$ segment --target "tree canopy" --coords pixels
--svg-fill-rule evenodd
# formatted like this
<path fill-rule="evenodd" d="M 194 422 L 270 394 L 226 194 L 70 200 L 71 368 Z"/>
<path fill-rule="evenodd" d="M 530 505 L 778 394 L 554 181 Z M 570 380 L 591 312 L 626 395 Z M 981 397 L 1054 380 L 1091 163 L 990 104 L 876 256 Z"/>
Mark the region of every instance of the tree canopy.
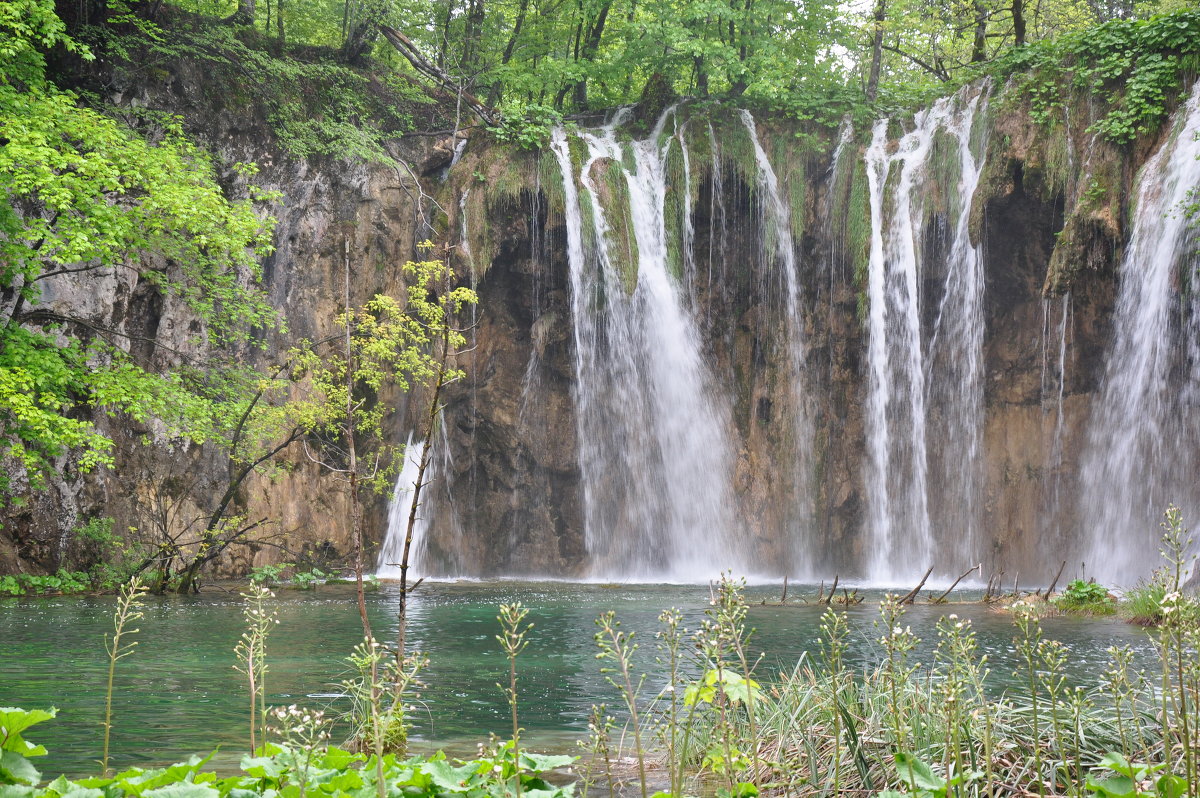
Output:
<path fill-rule="evenodd" d="M 549 117 L 634 102 L 656 75 L 679 95 L 735 99 L 833 125 L 846 113 L 880 102 L 889 107 L 908 105 L 980 74 L 983 68 L 1033 44 L 1092 29 L 1107 22 L 1140 19 L 1193 7 L 1187 0 L 949 0 L 933 3 L 916 0 L 257 0 L 176 0 L 182 8 L 215 16 L 239 10 L 234 16 L 286 41 L 334 46 L 350 61 L 369 55 L 433 76 L 439 89 L 494 109 L 506 120 Z M 399 36 L 376 36 L 378 26 Z"/>
<path fill-rule="evenodd" d="M 83 102 L 79 94 L 59 88 L 47 75 L 45 53 L 53 48 L 89 60 L 92 52 L 72 37 L 48 0 L 5 0 L 0 6 L 0 250 L 0 453 L 36 486 L 58 456 L 74 450 L 81 470 L 111 462 L 112 442 L 90 422 L 92 410 L 127 414 L 137 421 L 159 420 L 170 432 L 200 441 L 220 432 L 226 413 L 216 405 L 221 388 L 182 354 L 170 370 L 153 369 L 133 354 L 136 335 L 64 309 L 37 303 L 52 281 L 91 273 L 178 299 L 203 323 L 202 338 L 223 343 L 246 339 L 253 328 L 277 324 L 276 314 L 251 284 L 258 274 L 258 258 L 269 250 L 271 222 L 256 215 L 251 196 L 231 203 L 217 185 L 211 159 L 182 134 L 178 120 L 159 114 L 141 131 Z M 0 488 L 14 475 L 5 469 Z"/>

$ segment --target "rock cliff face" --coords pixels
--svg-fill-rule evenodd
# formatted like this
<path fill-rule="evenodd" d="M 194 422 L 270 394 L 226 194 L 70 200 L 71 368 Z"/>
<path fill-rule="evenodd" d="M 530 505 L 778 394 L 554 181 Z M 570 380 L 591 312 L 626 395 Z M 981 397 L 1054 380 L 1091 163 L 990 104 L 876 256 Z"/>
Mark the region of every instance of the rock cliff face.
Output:
<path fill-rule="evenodd" d="M 732 459 L 722 477 L 732 486 L 738 526 L 730 562 L 763 574 L 873 577 L 868 485 L 874 433 L 865 417 L 871 378 L 868 291 L 872 221 L 864 184 L 863 137 L 802 147 L 792 130 L 764 123 L 757 127 L 788 205 L 800 283 L 802 347 L 797 347 L 780 300 L 780 258 L 771 249 L 769 197 L 729 119 L 689 116 L 683 128 L 714 125 L 721 145 L 715 163 L 700 139 L 675 124 L 676 137 L 690 147 L 689 178 L 667 175 L 666 236 L 671 239 L 671 195 L 690 191 L 690 264 L 680 275 L 682 304 L 696 321 L 702 352 L 729 414 Z M 1051 132 L 1037 127 L 1018 101 L 997 98 L 975 121 L 982 172 L 968 208 L 971 244 L 982 253 L 980 377 L 981 406 L 976 419 L 979 474 L 970 496 L 937 475 L 972 469 L 968 454 L 930 431 L 924 444 L 932 551 L 927 563 L 952 576 L 981 561 L 984 576 L 1047 582 L 1065 559 L 1068 575 L 1105 571 L 1086 561 L 1091 543 L 1079 509 L 1090 500 L 1079 474 L 1110 347 L 1119 258 L 1129 232 L 1138 167 L 1171 137 L 1170 127 L 1122 152 L 1087 134 L 1087 116 Z M 612 491 L 605 477 L 588 479 L 581 455 L 578 324 L 573 324 L 562 172 L 554 164 L 474 138 L 442 191 L 452 237 L 472 258 L 483 302 L 469 379 L 452 390 L 442 455 L 449 464 L 431 504 L 425 570 L 450 575 L 522 574 L 619 578 L 622 569 L 596 567 L 587 525 L 588 492 Z M 919 209 L 921 351 L 927 360 L 925 424 L 942 430 L 963 385 L 938 385 L 938 369 L 954 370 L 935 353 L 944 297 L 959 265 L 952 256 L 956 172 L 940 176 L 932 159 Z M 613 236 L 625 235 L 612 209 L 623 201 L 586 155 L 573 151 L 573 169 L 585 168 L 607 217 Z M 1146 529 L 1128 529 L 1131 546 L 1148 546 L 1156 533 L 1155 511 L 1147 508 Z M 788 375 L 788 354 L 801 348 L 801 391 Z M 640 551 L 668 571 L 671 558 L 644 544 Z M 892 126 L 889 152 L 915 121 Z M 895 191 L 896 167 L 884 191 Z M 901 548 L 911 530 L 898 529 Z M 610 252 L 629 252 L 619 240 Z M 666 445 L 645 439 L 628 445 Z"/>
<path fill-rule="evenodd" d="M 467 350 L 457 358 L 467 377 L 449 387 L 425 511 L 422 572 L 449 575 L 619 576 L 629 556 L 650 558 L 665 571 L 674 555 L 650 537 L 599 572 L 592 556 L 606 534 L 632 535 L 624 506 L 613 531 L 588 527 L 598 502 L 637 503 L 631 483 L 657 477 L 590 454 L 581 415 L 580 353 L 596 342 L 582 340 L 570 197 L 553 153 L 522 153 L 475 133 L 448 174 L 452 140 L 424 136 L 395 143 L 394 153 L 413 169 L 288 157 L 273 143 L 261 112 L 224 106 L 201 88 L 203 75 L 182 65 L 156 83 L 120 87 L 117 100 L 180 112 L 224 166 L 251 159 L 263 167 L 255 182 L 283 196 L 275 206 L 277 251 L 265 263 L 264 285 L 290 330 L 240 355 L 266 367 L 292 340 L 329 331 L 340 300 L 342 242 L 349 239 L 356 301 L 403 290 L 399 268 L 428 236 L 448 244 L 457 273 L 481 295 Z M 664 178 L 664 267 L 676 279 L 679 306 L 695 333 L 705 384 L 729 454 L 714 484 L 728 493 L 733 524 L 731 564 L 762 574 L 872 576 L 870 469 L 878 430 L 871 420 L 870 298 L 874 226 L 864 154 L 868 132 L 823 142 L 760 119 L 749 129 L 735 113 L 684 111 L 660 137 Z M 1018 101 L 994 102 L 978 121 L 982 179 L 970 199 L 970 241 L 983 252 L 981 409 L 977 481 L 965 512 L 973 543 L 964 549 L 941 507 L 965 500 L 931 482 L 933 566 L 955 574 L 982 560 L 985 573 L 1047 581 L 1061 561 L 1081 554 L 1079 466 L 1110 340 L 1119 253 L 1126 239 L 1136 168 L 1166 139 L 1167 131 L 1125 153 L 1095 143 L 1080 117 L 1065 132 L 1038 129 Z M 119 530 L 156 524 L 180 528 L 201 511 L 194 498 L 218 491 L 229 467 L 211 447 L 181 446 L 120 419 L 98 421 L 118 442 L 116 470 L 79 478 L 68 463 L 49 489 L 5 510 L 0 571 L 52 567 L 72 555 L 69 531 L 90 516 L 113 516 Z M 272 520 L 264 544 L 231 551 L 218 567 L 225 574 L 284 558 L 272 541 L 326 562 L 348 552 L 344 498 L 297 451 L 291 471 L 250 482 L 237 502 L 245 515 Z M 44 300 L 145 338 L 148 356 L 166 364 L 187 342 L 189 319 L 151 288 L 116 276 L 48 286 Z M 957 266 L 948 253 L 958 209 L 949 198 L 958 173 L 931 182 L 919 211 L 921 347 L 937 370 L 938 304 Z M 585 224 L 582 247 L 624 253 L 624 286 L 634 300 L 650 270 L 624 176 L 646 166 L 591 159 L 592 186 L 609 222 L 603 248 Z M 953 471 L 963 454 L 930 436 L 929 474 Z M 423 397 L 381 396 L 400 409 L 392 434 L 403 441 Z M 371 506 L 367 530 L 376 544 L 386 535 L 387 501 Z M 593 354 L 604 360 L 620 342 L 602 320 Z M 670 439 L 607 441 L 613 447 L 670 449 Z M 590 161 L 587 146 L 572 138 L 567 155 L 576 172 Z M 944 412 L 931 383 L 929 423 L 936 430 Z M 586 299 L 603 313 L 620 297 L 600 291 Z M 916 122 L 892 123 L 889 148 Z M 232 192 L 245 188 L 231 170 L 223 173 Z M 770 186 L 754 146 L 759 144 L 772 173 Z M 790 259 L 777 245 L 785 222 Z M 652 404 L 666 388 L 647 389 Z"/>

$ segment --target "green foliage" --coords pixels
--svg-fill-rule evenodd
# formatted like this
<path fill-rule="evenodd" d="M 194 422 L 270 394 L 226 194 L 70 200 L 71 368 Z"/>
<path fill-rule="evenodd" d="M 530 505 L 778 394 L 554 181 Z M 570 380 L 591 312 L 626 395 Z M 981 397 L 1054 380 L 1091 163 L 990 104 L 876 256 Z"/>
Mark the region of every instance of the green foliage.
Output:
<path fill-rule="evenodd" d="M 1111 597 L 1105 587 L 1094 582 L 1077 579 L 1071 581 L 1063 592 L 1053 597 L 1052 602 L 1058 609 L 1069 612 L 1083 612 L 1095 614 L 1110 614 L 1116 611 L 1115 600 Z"/>
<path fill-rule="evenodd" d="M 1131 762 L 1119 753 L 1108 753 L 1099 761 L 1097 769 L 1101 773 L 1106 770 L 1116 774 L 1102 777 L 1095 771 L 1089 774 L 1085 785 L 1087 790 L 1103 798 L 1132 798 L 1137 795 L 1152 794 L 1160 798 L 1181 798 L 1188 793 L 1188 784 L 1185 778 L 1169 773 L 1164 773 L 1166 763 L 1151 765 Z M 1142 787 L 1142 783 L 1153 783 L 1153 793 Z"/>
<path fill-rule="evenodd" d="M 734 704 L 748 704 L 754 699 L 762 699 L 762 689 L 757 682 L 728 669 L 716 670 L 708 670 L 700 680 L 688 686 L 684 693 L 684 705 L 693 706 L 699 702 L 711 705 L 716 703 L 719 697 Z"/>
<path fill-rule="evenodd" d="M 0 576 L 0 596 L 25 596 L 70 594 L 86 592 L 94 587 L 88 573 L 60 569 L 54 573 L 45 575 L 31 574 L 16 574 Z"/>
<path fill-rule="evenodd" d="M 526 103 L 512 100 L 501 108 L 501 124 L 491 130 L 493 134 L 499 141 L 513 144 L 521 149 L 536 151 L 545 147 L 553 127 L 561 123 L 562 119 L 561 113 L 552 107 L 537 103 Z"/>
<path fill-rule="evenodd" d="M 342 686 L 353 705 L 347 717 L 352 727 L 351 738 L 358 749 L 374 753 L 378 758 L 386 754 L 402 754 L 407 750 L 408 728 L 405 715 L 404 694 L 409 686 L 416 683 L 418 673 L 426 664 L 425 658 L 418 654 L 408 654 L 398 662 L 374 638 L 368 638 L 358 645 L 347 659 L 356 676 L 342 682 Z M 389 685 L 392 689 L 391 701 L 387 695 Z"/>
<path fill-rule="evenodd" d="M 28 728 L 56 717 L 57 710 L 27 710 L 11 707 L 0 707 L 0 785 L 35 785 L 40 781 L 41 775 L 29 761 L 29 758 L 46 755 L 47 750 L 42 746 L 25 741 L 22 735 Z"/>
<path fill-rule="evenodd" d="M 4 4 L 0 20 L 5 33 L 0 70 L 0 212 L 0 285 L 5 323 L 0 329 L 0 457 L 19 465 L 38 488 L 59 457 L 71 454 L 79 471 L 110 464 L 112 442 L 88 420 L 89 413 L 126 414 L 138 422 L 159 419 L 170 433 L 201 442 L 212 435 L 218 414 L 193 369 L 154 374 L 130 356 L 121 332 L 97 328 L 94 320 L 77 319 L 38 307 L 45 279 L 88 272 L 116 276 L 132 273 L 159 294 L 175 296 L 201 321 L 203 339 L 216 344 L 247 340 L 252 329 L 274 325 L 277 319 L 260 291 L 245 287 L 259 276 L 258 257 L 270 250 L 271 220 L 260 220 L 253 207 L 257 194 L 231 202 L 217 185 L 211 159 L 184 136 L 179 120 L 162 114 L 149 129 L 139 132 L 83 103 L 79 95 L 59 89 L 46 78 L 44 51 L 57 46 L 90 60 L 90 51 L 67 35 L 49 0 L 25 0 Z"/>
<path fill-rule="evenodd" d="M 1163 580 L 1157 576 L 1146 583 L 1140 584 L 1127 592 L 1121 606 L 1122 614 L 1132 623 L 1144 626 L 1155 626 L 1162 620 L 1162 601 L 1169 590 Z"/>
<path fill-rule="evenodd" d="M 269 51 L 227 24 L 206 20 L 190 29 L 179 26 L 158 37 L 124 35 L 121 40 L 131 67 L 157 63 L 165 59 L 191 61 L 211 71 L 214 80 L 237 88 L 232 101 L 264 109 L 267 121 L 285 150 L 297 157 L 328 156 L 351 161 L 394 163 L 382 144 L 387 139 L 413 129 L 412 107 L 432 102 L 409 83 L 392 75 L 382 80 L 338 61 L 333 51 L 307 50 L 296 55 Z"/>
<path fill-rule="evenodd" d="M 125 540 L 114 531 L 114 521 L 111 517 L 95 516 L 88 519 L 71 531 L 71 559 L 87 573 L 92 589 L 103 591 L 114 591 L 121 585 L 127 583 L 147 555 L 147 549 L 139 543 Z"/>
<path fill-rule="evenodd" d="M 268 586 L 277 585 L 282 581 L 283 573 L 288 569 L 294 567 L 294 564 L 289 562 L 284 562 L 275 564 L 266 564 L 253 567 L 250 572 L 249 577 L 249 581 L 254 584 L 259 584 Z"/>
<path fill-rule="evenodd" d="M 1182 84 L 1183 75 L 1200 66 L 1200 11 L 1193 8 L 1142 20 L 1113 20 L 1013 51 L 997 61 L 993 69 L 999 76 L 1013 79 L 1017 93 L 1028 97 L 1033 118 L 1045 126 L 1059 121 L 1063 99 L 1075 91 L 1092 97 L 1110 97 L 1108 108 L 1088 129 L 1113 143 L 1124 144 L 1156 129 L 1166 115 Z"/>
<path fill-rule="evenodd" d="M 268 564 L 252 567 L 248 579 L 253 584 L 268 586 L 287 586 L 303 590 L 312 589 L 326 581 L 330 576 L 319 568 L 312 568 L 308 570 L 293 570 L 290 576 L 285 576 L 286 572 L 297 567 L 291 561 L 274 564 Z"/>
<path fill-rule="evenodd" d="M 220 776 L 204 769 L 210 758 L 192 757 L 185 762 L 154 769 L 131 768 L 111 776 L 69 780 L 63 776 L 40 786 L 41 777 L 28 758 L 47 754 L 45 748 L 24 741 L 21 735 L 27 728 L 54 717 L 55 712 L 0 707 L 0 785 L 12 785 L 0 789 L 5 798 L 79 798 L 130 795 L 152 798 L 250 798 L 254 796 L 298 796 L 306 793 L 334 798 L 365 798 L 376 794 L 380 775 L 387 794 L 416 798 L 443 798 L 460 795 L 475 798 L 504 798 L 512 794 L 513 778 L 519 774 L 521 790 L 532 798 L 572 798 L 574 786 L 556 787 L 544 779 L 547 771 L 572 764 L 574 757 L 540 755 L 522 751 L 518 753 L 510 743 L 504 743 L 474 760 L 450 760 L 440 751 L 432 756 L 402 759 L 388 753 L 380 758 L 333 748 L 267 743 L 241 760 L 242 775 Z M 305 739 L 310 745 L 322 738 Z"/>
<path fill-rule="evenodd" d="M 304 341 L 290 353 L 296 379 L 307 377 L 312 392 L 291 405 L 302 429 L 321 437 L 328 447 L 346 451 L 334 443 L 349 432 L 376 449 L 377 462 L 385 464 L 363 481 L 379 493 L 391 489 L 396 459 L 383 447 L 383 420 L 388 408 L 372 399 L 386 384 L 402 391 L 437 377 L 442 365 L 431 348 L 435 343 L 451 352 L 465 344 L 465 337 L 452 326 L 452 315 L 478 300 L 474 292 L 464 287 L 452 287 L 453 273 L 441 260 L 404 263 L 403 271 L 409 281 L 405 302 L 385 295 L 376 295 L 364 307 L 341 314 L 336 323 L 349 333 L 349 352 L 323 349 Z M 461 373 L 449 368 L 444 375 L 446 382 L 457 378 Z M 331 343 L 342 344 L 340 336 Z"/>
<path fill-rule="evenodd" d="M 290 581 L 291 586 L 297 589 L 306 590 L 315 588 L 316 586 L 325 582 L 329 575 L 317 568 L 313 568 L 307 571 L 298 571 L 293 574 Z"/>
<path fill-rule="evenodd" d="M 957 773 L 947 778 L 935 773 L 929 763 L 909 754 L 898 752 L 894 756 L 897 777 L 907 788 L 907 792 L 883 791 L 878 795 L 890 798 L 901 795 L 915 795 L 921 798 L 947 798 L 947 796 L 959 794 L 964 785 L 977 781 L 984 775 L 981 771 L 972 771 L 965 773 Z"/>

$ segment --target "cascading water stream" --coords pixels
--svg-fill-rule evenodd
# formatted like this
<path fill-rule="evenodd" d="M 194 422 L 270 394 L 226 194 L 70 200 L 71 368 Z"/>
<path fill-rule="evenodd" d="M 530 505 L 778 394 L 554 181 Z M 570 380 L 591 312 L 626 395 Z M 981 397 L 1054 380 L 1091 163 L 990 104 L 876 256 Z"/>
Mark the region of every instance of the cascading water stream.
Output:
<path fill-rule="evenodd" d="M 1179 286 L 1195 283 L 1198 265 L 1196 232 L 1183 210 L 1200 184 L 1200 87 L 1197 81 L 1185 106 L 1179 111 L 1170 136 L 1140 171 L 1132 232 L 1121 263 L 1111 345 L 1099 397 L 1091 419 L 1081 473 L 1081 540 L 1090 541 L 1086 554 L 1087 573 L 1107 583 L 1127 585 L 1148 574 L 1157 563 L 1158 521 L 1168 502 L 1180 505 L 1186 522 L 1195 524 L 1200 503 L 1196 482 L 1200 418 L 1194 402 L 1200 367 L 1193 355 L 1200 319 L 1195 302 Z"/>
<path fill-rule="evenodd" d="M 1059 508 L 1061 485 L 1061 473 L 1063 464 L 1065 427 L 1064 408 L 1065 389 L 1067 378 L 1068 334 L 1071 312 L 1071 294 L 1068 292 L 1063 294 L 1059 302 L 1059 321 L 1056 333 L 1057 365 L 1055 372 L 1057 381 L 1054 408 L 1054 428 L 1047 467 L 1052 479 L 1050 490 L 1051 512 L 1056 516 Z M 1048 390 L 1043 386 L 1043 405 Z M 1051 300 L 1045 300 L 1047 311 Z M 1049 334 L 1049 323 L 1047 322 L 1047 334 Z"/>
<path fill-rule="evenodd" d="M 412 503 L 412 495 L 418 475 L 420 453 L 424 444 L 410 433 L 405 445 L 402 466 L 398 475 L 388 510 L 388 528 L 376 567 L 376 575 L 382 579 L 399 579 L 401 574 L 400 568 Z M 410 555 L 410 573 L 424 574 L 420 567 L 427 537 L 428 519 L 423 513 L 418 512 Z"/>
<path fill-rule="evenodd" d="M 763 210 L 764 251 L 774 250 L 774 257 L 763 258 L 768 263 L 773 261 L 782 274 L 784 305 L 787 327 L 788 360 L 796 444 L 792 482 L 794 486 L 793 507 L 794 523 L 785 531 L 790 570 L 812 577 L 806 566 L 817 560 L 819 543 L 814 538 L 812 491 L 808 474 L 809 445 L 813 438 L 804 377 L 805 344 L 798 270 L 792 229 L 791 210 L 780 189 L 778 177 L 759 138 L 757 125 L 749 110 L 740 110 L 739 115 L 752 143 L 757 170 L 756 184 L 760 206 Z"/>
<path fill-rule="evenodd" d="M 678 280 L 669 272 L 664 207 L 667 184 L 665 163 L 670 140 L 686 148 L 682 136 L 663 137 L 664 126 L 677 115 L 668 109 L 648 139 L 621 145 L 613 134 L 628 112 L 619 112 L 605 129 L 579 134 L 588 152 L 580 170 L 573 165 L 566 132 L 555 129 L 551 145 L 562 171 L 576 356 L 576 411 L 585 518 L 585 537 L 592 578 L 706 580 L 728 567 L 746 571 L 738 545 L 731 485 L 728 400 L 717 389 L 700 352 L 700 337 Z"/>
<path fill-rule="evenodd" d="M 872 222 L 868 284 L 868 393 L 866 405 L 868 530 L 866 576 L 874 582 L 895 583 L 912 580 L 931 565 L 943 573 L 967 568 L 978 558 L 983 402 L 982 252 L 969 238 L 970 207 L 982 170 L 982 142 L 973 141 L 975 119 L 984 100 L 980 93 L 943 99 L 916 115 L 914 129 L 901 137 L 894 151 L 888 152 L 888 119 L 877 121 L 865 155 Z M 926 245 L 928 200 L 938 182 L 948 201 L 944 212 L 949 241 L 943 252 Z M 937 137 L 945 150 L 953 143 L 954 153 L 941 155 L 944 167 L 954 167 L 958 183 L 952 187 L 937 179 Z M 931 320 L 927 312 L 934 298 L 924 292 L 942 270 L 941 295 Z"/>

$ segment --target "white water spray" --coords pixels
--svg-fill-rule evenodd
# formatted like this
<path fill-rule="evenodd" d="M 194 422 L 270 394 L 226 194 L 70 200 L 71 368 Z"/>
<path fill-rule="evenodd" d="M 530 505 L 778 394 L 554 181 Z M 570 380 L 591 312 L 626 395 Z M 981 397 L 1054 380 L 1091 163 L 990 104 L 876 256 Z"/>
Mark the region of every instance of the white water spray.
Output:
<path fill-rule="evenodd" d="M 1145 164 L 1140 173 L 1132 233 L 1120 266 L 1118 296 L 1113 320 L 1114 340 L 1108 353 L 1102 387 L 1090 424 L 1081 474 L 1081 540 L 1091 542 L 1086 554 L 1087 573 L 1106 583 L 1127 585 L 1147 575 L 1159 562 L 1157 551 L 1158 523 L 1168 502 L 1179 505 L 1188 524 L 1200 523 L 1200 493 L 1196 486 L 1197 444 L 1200 440 L 1200 414 L 1194 401 L 1200 366 L 1190 355 L 1200 321 L 1195 300 L 1187 298 L 1179 285 L 1190 283 L 1194 294 L 1198 266 L 1196 231 L 1182 210 L 1200 184 L 1200 85 L 1197 81 L 1185 106 L 1179 111 L 1169 138 Z"/>
<path fill-rule="evenodd" d="M 982 318 L 983 277 L 981 252 L 969 239 L 970 208 L 983 166 L 973 149 L 973 125 L 983 96 L 962 94 L 941 100 L 916 116 L 914 129 L 901 137 L 894 151 L 889 151 L 888 120 L 877 121 L 866 156 L 872 225 L 868 285 L 868 396 L 865 416 L 869 458 L 866 480 L 868 506 L 866 577 L 881 584 L 911 581 L 932 564 L 944 574 L 978 560 L 983 405 Z M 934 175 L 935 138 L 948 135 L 956 147 L 957 186 L 942 186 L 952 201 L 948 205 L 949 246 L 936 263 L 924 245 L 925 204 Z M 944 270 L 936 313 L 929 318 L 926 286 Z"/>
<path fill-rule="evenodd" d="M 686 150 L 683 136 L 663 137 L 664 128 L 676 115 L 668 109 L 647 140 L 618 143 L 613 130 L 627 115 L 620 112 L 605 129 L 579 135 L 588 152 L 581 169 L 575 171 L 565 131 L 554 130 L 551 146 L 562 170 L 576 349 L 576 412 L 590 577 L 620 579 L 708 580 L 727 568 L 746 571 L 738 538 L 731 485 L 728 401 L 718 389 L 699 350 L 699 334 L 678 280 L 669 273 L 664 218 L 667 145 L 673 137 Z M 629 286 L 629 264 L 609 217 L 627 210 L 614 200 L 613 172 L 628 196 L 628 244 L 637 248 L 636 282 Z"/>

